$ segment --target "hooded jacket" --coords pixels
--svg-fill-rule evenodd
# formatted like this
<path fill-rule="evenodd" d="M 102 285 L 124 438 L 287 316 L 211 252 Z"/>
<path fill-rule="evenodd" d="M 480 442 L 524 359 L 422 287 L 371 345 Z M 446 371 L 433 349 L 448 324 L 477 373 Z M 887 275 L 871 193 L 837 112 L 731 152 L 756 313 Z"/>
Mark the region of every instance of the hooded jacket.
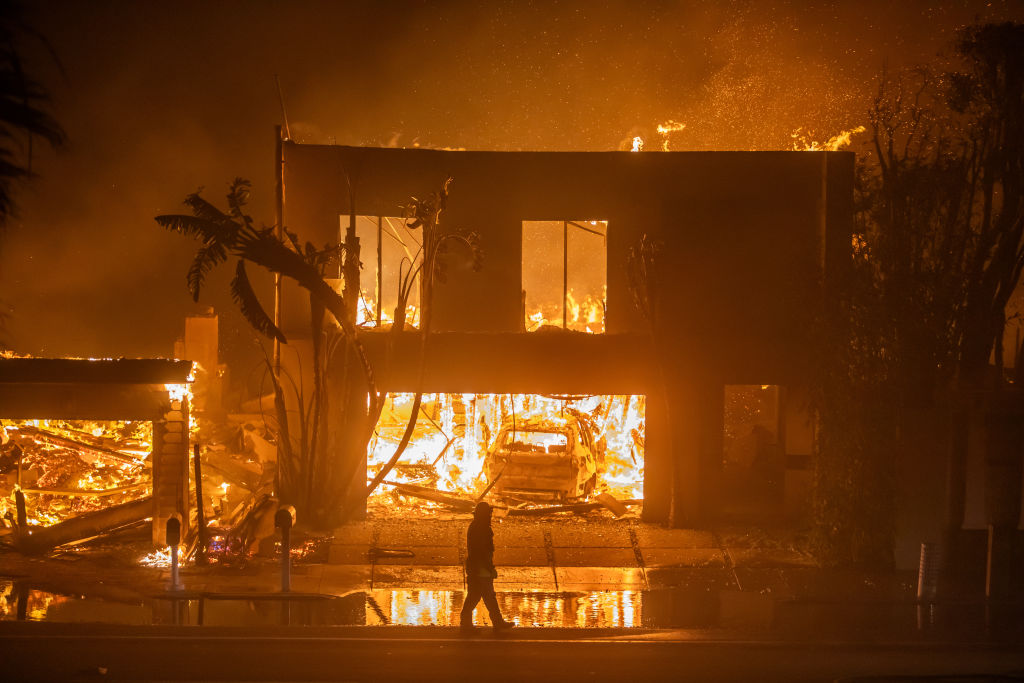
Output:
<path fill-rule="evenodd" d="M 469 574 L 479 576 L 489 575 L 492 579 L 497 576 L 493 561 L 494 546 L 493 539 L 493 532 L 490 526 L 490 509 L 482 510 L 478 508 L 474 513 L 474 519 L 469 526 L 467 533 L 467 550 L 466 569 Z"/>

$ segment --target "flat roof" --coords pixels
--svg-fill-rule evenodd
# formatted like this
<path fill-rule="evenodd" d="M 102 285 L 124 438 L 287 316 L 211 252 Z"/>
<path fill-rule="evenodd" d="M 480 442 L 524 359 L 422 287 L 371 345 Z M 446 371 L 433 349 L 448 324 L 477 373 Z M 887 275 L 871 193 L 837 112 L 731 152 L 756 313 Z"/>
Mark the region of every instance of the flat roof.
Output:
<path fill-rule="evenodd" d="M 0 383 L 42 383 L 129 384 L 149 385 L 154 384 L 185 384 L 192 369 L 192 361 L 155 358 L 85 359 L 16 357 L 12 358 L 0 358 Z"/>

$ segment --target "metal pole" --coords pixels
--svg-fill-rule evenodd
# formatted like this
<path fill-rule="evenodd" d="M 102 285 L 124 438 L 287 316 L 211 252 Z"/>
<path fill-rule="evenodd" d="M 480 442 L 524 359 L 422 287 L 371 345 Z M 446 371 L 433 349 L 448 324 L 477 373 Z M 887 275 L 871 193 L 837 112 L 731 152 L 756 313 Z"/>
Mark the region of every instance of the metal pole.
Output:
<path fill-rule="evenodd" d="M 171 551 L 171 591 L 178 591 L 182 589 L 179 582 L 179 545 L 181 542 L 181 517 L 176 513 L 166 520 L 165 532 L 166 542 Z"/>
<path fill-rule="evenodd" d="M 344 290 L 342 294 L 346 307 L 346 314 L 352 324 L 356 323 L 356 316 L 360 294 L 359 270 L 360 242 L 357 235 L 356 226 L 357 216 L 355 202 L 354 179 L 349 175 L 349 221 L 344 240 L 345 249 L 342 270 Z"/>
<path fill-rule="evenodd" d="M 179 547 L 176 543 L 171 545 L 171 590 L 176 591 L 180 590 L 179 577 Z"/>
<path fill-rule="evenodd" d="M 280 240 L 284 240 L 284 207 L 285 197 L 284 174 L 284 155 L 282 127 L 278 124 L 275 128 L 276 147 L 275 160 L 276 194 L 275 203 L 276 236 Z M 282 278 L 280 273 L 274 272 L 274 323 L 279 329 L 282 324 Z M 281 346 L 279 340 L 273 339 L 273 361 L 275 376 L 280 378 L 281 362 Z"/>
<path fill-rule="evenodd" d="M 281 570 L 281 588 L 282 592 L 290 592 L 290 526 L 282 526 L 282 547 Z"/>
<path fill-rule="evenodd" d="M 25 495 L 23 490 L 19 488 L 15 490 L 16 512 L 16 520 L 18 527 L 18 531 L 22 533 L 26 533 L 27 521 L 27 515 Z"/>
<path fill-rule="evenodd" d="M 296 517 L 294 508 L 288 504 L 279 508 L 275 515 L 274 522 L 276 527 L 281 530 L 281 590 L 284 594 L 290 591 L 290 529 L 294 525 Z"/>
<path fill-rule="evenodd" d="M 377 329 L 381 329 L 382 321 L 383 287 L 382 258 L 382 240 L 383 232 L 382 228 L 383 218 L 379 216 L 377 228 L 377 280 L 376 325 Z"/>
<path fill-rule="evenodd" d="M 568 256 L 567 251 L 568 222 L 563 220 L 563 317 L 563 329 L 567 329 L 567 315 L 568 299 L 567 276 L 567 270 Z"/>
<path fill-rule="evenodd" d="M 199 444 L 194 444 L 193 450 L 195 486 L 196 490 L 198 548 L 196 555 L 196 561 L 200 564 L 205 564 L 207 547 L 205 515 L 203 498 L 201 469 L 200 448 Z"/>

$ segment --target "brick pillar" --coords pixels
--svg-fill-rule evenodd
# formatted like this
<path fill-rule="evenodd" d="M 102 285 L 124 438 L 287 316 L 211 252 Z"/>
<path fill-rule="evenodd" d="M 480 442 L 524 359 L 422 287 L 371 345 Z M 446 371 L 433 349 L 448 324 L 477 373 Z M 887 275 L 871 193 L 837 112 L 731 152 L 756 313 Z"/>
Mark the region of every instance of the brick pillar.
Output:
<path fill-rule="evenodd" d="M 182 520 L 182 536 L 186 534 L 189 523 L 190 496 L 189 485 L 189 405 L 187 399 L 170 401 L 169 410 L 162 413 L 153 423 L 153 452 L 152 456 L 153 474 L 153 543 L 159 547 L 165 546 L 165 524 L 172 514 L 178 513 Z"/>

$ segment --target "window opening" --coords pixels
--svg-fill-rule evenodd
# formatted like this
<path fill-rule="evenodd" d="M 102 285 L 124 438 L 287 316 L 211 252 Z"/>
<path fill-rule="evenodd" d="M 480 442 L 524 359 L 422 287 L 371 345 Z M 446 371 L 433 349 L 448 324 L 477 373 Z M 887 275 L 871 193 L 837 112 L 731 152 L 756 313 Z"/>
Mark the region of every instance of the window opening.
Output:
<path fill-rule="evenodd" d="M 522 250 L 523 318 L 526 332 L 552 327 L 591 333 L 603 333 L 605 328 L 607 265 L 607 220 L 560 220 L 556 221 L 524 221 Z"/>
<path fill-rule="evenodd" d="M 409 264 L 415 260 L 421 247 L 420 235 L 405 227 L 405 220 L 398 216 L 356 216 L 356 233 L 360 243 L 361 272 L 357 324 L 363 327 L 389 327 L 393 322 L 398 299 L 400 277 L 409 271 Z M 406 325 L 417 326 L 419 319 L 419 286 L 413 286 L 406 307 Z M 348 225 L 348 216 L 340 216 L 339 239 Z"/>

